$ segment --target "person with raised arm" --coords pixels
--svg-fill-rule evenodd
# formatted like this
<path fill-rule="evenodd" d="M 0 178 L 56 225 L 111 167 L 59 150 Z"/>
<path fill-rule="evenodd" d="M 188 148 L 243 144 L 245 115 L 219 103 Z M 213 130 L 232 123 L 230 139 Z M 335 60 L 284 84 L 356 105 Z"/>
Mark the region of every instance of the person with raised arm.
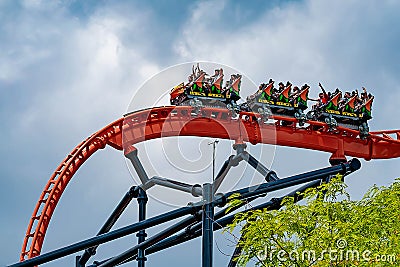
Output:
<path fill-rule="evenodd" d="M 312 110 L 320 109 L 321 108 L 329 102 L 330 98 L 330 97 L 326 92 L 321 83 L 318 84 L 322 91 L 318 96 L 318 99 L 314 99 L 310 98 L 307 99 L 313 101 L 318 102 L 312 106 Z"/>

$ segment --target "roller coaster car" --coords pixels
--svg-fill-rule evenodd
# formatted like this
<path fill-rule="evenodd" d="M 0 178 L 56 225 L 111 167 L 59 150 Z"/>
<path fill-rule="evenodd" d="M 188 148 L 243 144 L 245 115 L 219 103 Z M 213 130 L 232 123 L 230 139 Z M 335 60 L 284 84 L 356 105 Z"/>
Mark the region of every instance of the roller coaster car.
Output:
<path fill-rule="evenodd" d="M 273 115 L 282 115 L 292 117 L 296 117 L 299 121 L 300 125 L 303 125 L 306 119 L 304 112 L 305 109 L 307 109 L 307 102 L 309 90 L 309 87 L 306 88 L 298 92 L 291 94 L 291 84 L 285 87 L 283 91 L 279 95 L 274 95 L 273 90 L 275 89 L 273 88 L 274 82 L 265 85 L 261 85 L 259 90 L 255 94 L 251 95 L 247 98 L 247 106 L 252 110 L 261 114 L 265 116 Z"/>
<path fill-rule="evenodd" d="M 218 76 L 211 84 L 205 80 L 205 73 L 202 73 L 195 81 L 185 86 L 183 82 L 173 88 L 170 93 L 170 103 L 173 105 L 189 105 L 199 107 L 205 105 L 205 106 L 229 108 L 229 107 L 236 106 L 236 101 L 240 100 L 240 94 L 239 96 L 241 81 L 241 75 L 231 83 L 230 82 L 229 88 L 222 88 L 223 80 L 223 75 Z"/>
<path fill-rule="evenodd" d="M 343 107 L 340 107 L 339 101 L 342 97 L 341 93 L 340 93 L 333 96 L 331 100 L 326 104 L 311 111 L 307 112 L 307 118 L 310 119 L 326 122 L 332 129 L 339 125 L 348 128 L 360 131 L 360 137 L 364 138 L 368 135 L 369 131 L 368 122 L 372 117 L 372 113 L 371 113 L 373 98 L 369 99 L 366 103 L 356 107 L 356 96 L 350 97 Z"/>

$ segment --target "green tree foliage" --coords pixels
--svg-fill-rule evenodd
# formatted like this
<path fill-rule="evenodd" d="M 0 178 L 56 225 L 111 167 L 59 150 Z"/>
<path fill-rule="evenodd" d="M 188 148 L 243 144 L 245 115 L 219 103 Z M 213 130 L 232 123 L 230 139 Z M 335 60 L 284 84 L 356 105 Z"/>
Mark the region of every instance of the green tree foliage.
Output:
<path fill-rule="evenodd" d="M 396 180 L 390 187 L 372 187 L 360 201 L 351 201 L 345 185 L 338 176 L 330 182 L 309 190 L 302 194 L 303 201 L 296 203 L 293 197 L 284 198 L 283 202 L 284 206 L 279 210 L 261 210 L 239 213 L 235 218 L 233 224 L 228 227 L 231 232 L 238 226 L 242 226 L 240 244 L 243 253 L 237 257 L 238 265 L 245 266 L 251 261 L 255 261 L 257 266 L 400 266 L 400 180 Z M 234 200 L 233 205 L 238 203 Z"/>

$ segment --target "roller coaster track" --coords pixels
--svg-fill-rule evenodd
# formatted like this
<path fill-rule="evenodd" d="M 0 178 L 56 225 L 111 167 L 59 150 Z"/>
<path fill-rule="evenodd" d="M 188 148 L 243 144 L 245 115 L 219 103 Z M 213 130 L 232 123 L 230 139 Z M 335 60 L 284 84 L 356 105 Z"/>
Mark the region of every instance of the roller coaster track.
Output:
<path fill-rule="evenodd" d="M 244 142 L 269 144 L 310 149 L 332 153 L 331 160 L 342 160 L 349 156 L 367 159 L 386 159 L 400 157 L 400 130 L 379 131 L 373 132 L 365 139 L 358 138 L 360 132 L 342 127 L 332 130 L 324 123 L 315 121 L 308 121 L 305 126 L 299 127 L 296 119 L 278 116 L 271 117 L 269 121 L 260 123 L 260 114 L 246 112 L 242 112 L 234 119 L 227 109 L 203 108 L 199 114 L 194 113 L 192 107 L 179 106 L 181 107 L 167 106 L 142 110 L 130 113 L 95 133 L 77 146 L 60 164 L 50 178 L 41 194 L 29 223 L 20 257 L 20 261 L 37 256 L 41 253 L 45 235 L 53 213 L 67 185 L 81 165 L 94 153 L 108 145 L 127 154 L 133 149 L 133 145 L 146 140 L 171 136 L 191 136 L 208 137 L 233 140 L 238 143 Z"/>

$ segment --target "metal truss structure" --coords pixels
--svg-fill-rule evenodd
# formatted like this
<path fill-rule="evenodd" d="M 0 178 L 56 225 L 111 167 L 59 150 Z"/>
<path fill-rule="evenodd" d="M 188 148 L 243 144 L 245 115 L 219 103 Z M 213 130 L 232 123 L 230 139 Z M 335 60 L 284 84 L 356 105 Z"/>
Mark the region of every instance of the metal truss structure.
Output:
<path fill-rule="evenodd" d="M 308 188 L 318 186 L 321 182 L 338 173 L 347 175 L 360 168 L 361 164 L 356 158 L 372 159 L 400 157 L 400 130 L 373 132 L 366 138 L 360 138 L 358 131 L 340 127 L 334 130 L 324 123 L 309 120 L 305 126 L 299 126 L 296 119 L 279 116 L 273 116 L 265 123 L 258 113 L 242 112 L 233 119 L 228 110 L 215 108 L 202 108 L 200 113 L 194 111 L 192 107 L 178 106 L 168 106 L 142 110 L 130 113 L 95 133 L 76 147 L 63 161 L 50 178 L 41 195 L 30 220 L 21 253 L 20 262 L 10 266 L 34 266 L 81 251 L 85 251 L 76 259 L 76 266 L 85 266 L 99 245 L 129 234 L 137 233 L 139 244 L 112 258 L 93 263 L 89 266 L 113 266 L 136 259 L 139 267 L 144 267 L 147 255 L 201 236 L 203 247 L 202 262 L 204 267 L 212 267 L 212 247 L 213 231 L 220 229 L 233 221 L 235 209 L 214 211 L 216 207 L 224 207 L 229 196 L 236 193 L 247 203 L 265 195 L 270 192 L 297 185 L 305 184 L 288 195 L 296 196 Z M 108 145 L 122 151 L 132 164 L 142 184 L 130 188 L 95 237 L 41 255 L 41 250 L 49 223 L 61 196 L 69 182 L 82 164 L 93 154 Z M 233 140 L 236 153 L 227 159 L 216 176 L 214 182 L 201 185 L 192 185 L 157 176 L 149 177 L 141 164 L 135 144 L 148 140 L 170 136 L 191 136 L 208 137 Z M 246 151 L 246 142 L 253 144 L 272 144 L 317 150 L 331 153 L 330 161 L 332 166 L 317 170 L 281 179 Z M 155 185 L 162 186 L 189 193 L 196 197 L 201 197 L 202 201 L 150 218 L 146 218 L 147 190 Z M 240 161 L 245 161 L 265 178 L 265 183 L 223 194 L 217 191 L 230 169 L 238 165 Z M 139 222 L 111 231 L 112 227 L 133 198 L 137 199 L 139 210 Z M 147 239 L 146 229 L 184 216 L 188 217 Z M 270 200 L 251 209 L 279 209 L 282 198 Z M 235 266 L 233 259 L 241 250 L 237 247 L 228 266 Z M 356 157 L 348 162 L 345 156 Z"/>

